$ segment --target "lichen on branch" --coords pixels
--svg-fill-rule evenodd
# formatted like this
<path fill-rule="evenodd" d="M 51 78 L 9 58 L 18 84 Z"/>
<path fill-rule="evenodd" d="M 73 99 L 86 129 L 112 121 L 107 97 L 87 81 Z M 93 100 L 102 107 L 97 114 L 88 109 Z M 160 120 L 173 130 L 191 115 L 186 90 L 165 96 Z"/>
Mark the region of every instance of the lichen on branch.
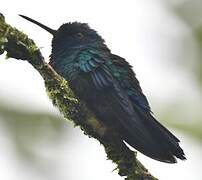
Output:
<path fill-rule="evenodd" d="M 44 80 L 48 95 L 54 104 L 60 111 L 67 120 L 71 120 L 75 125 L 75 126 L 79 126 L 84 133 L 85 134 L 96 139 L 104 146 L 106 154 L 108 159 L 110 159 L 117 165 L 117 169 L 120 176 L 124 176 L 126 180 L 156 180 L 138 160 L 136 157 L 136 152 L 130 150 L 120 138 L 118 134 L 114 132 L 112 128 L 108 127 L 96 118 L 94 114 L 86 107 L 84 102 L 82 102 L 77 98 L 69 87 L 68 82 L 56 73 L 50 65 L 44 61 L 44 59 L 39 49 L 35 44 L 33 40 L 27 37 L 27 35 L 6 23 L 4 16 L 0 13 L 0 54 L 6 53 L 7 58 L 12 58 L 20 60 L 25 60 L 29 63 L 40 73 Z"/>

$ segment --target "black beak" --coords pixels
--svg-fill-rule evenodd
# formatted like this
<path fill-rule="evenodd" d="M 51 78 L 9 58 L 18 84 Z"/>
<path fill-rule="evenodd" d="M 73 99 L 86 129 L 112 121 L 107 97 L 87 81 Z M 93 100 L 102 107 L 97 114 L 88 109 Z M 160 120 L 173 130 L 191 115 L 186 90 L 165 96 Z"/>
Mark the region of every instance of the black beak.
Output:
<path fill-rule="evenodd" d="M 28 17 L 23 15 L 18 15 L 25 19 L 39 26 L 50 33 L 54 36 L 55 35 L 57 31 L 50 28 L 38 22 L 37 21 L 32 19 Z"/>

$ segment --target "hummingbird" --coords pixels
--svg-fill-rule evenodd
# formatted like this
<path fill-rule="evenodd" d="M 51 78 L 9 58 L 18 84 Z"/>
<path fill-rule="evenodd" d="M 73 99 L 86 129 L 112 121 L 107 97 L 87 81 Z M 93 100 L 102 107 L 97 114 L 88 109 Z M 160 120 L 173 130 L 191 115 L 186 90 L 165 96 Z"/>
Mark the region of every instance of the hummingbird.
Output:
<path fill-rule="evenodd" d="M 58 30 L 54 30 L 33 19 L 23 15 L 19 15 L 23 18 L 39 26 L 53 35 L 52 44 L 52 50 L 49 63 L 55 71 L 69 82 L 70 87 L 79 99 L 86 103 L 87 107 L 92 111 L 99 120 L 113 128 L 119 135 L 122 140 L 143 154 L 151 158 L 162 162 L 171 163 L 176 163 L 178 158 L 182 160 L 186 159 L 185 155 L 182 149 L 179 145 L 180 140 L 165 127 L 157 121 L 154 117 L 147 99 L 142 90 L 131 65 L 123 58 L 117 55 L 113 54 L 107 46 L 103 38 L 93 29 L 86 23 L 74 22 L 69 22 L 60 26 Z"/>

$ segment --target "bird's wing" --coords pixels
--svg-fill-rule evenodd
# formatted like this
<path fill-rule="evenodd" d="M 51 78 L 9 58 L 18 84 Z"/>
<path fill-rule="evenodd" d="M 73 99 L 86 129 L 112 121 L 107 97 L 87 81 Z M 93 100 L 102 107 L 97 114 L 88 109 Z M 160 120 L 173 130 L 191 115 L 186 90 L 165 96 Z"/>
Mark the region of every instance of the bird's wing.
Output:
<path fill-rule="evenodd" d="M 142 151 L 146 145 L 148 150 L 152 147 L 154 141 L 151 136 L 150 132 L 146 129 L 139 116 L 134 110 L 133 105 L 127 94 L 123 88 L 120 84 L 119 80 L 116 79 L 117 68 L 110 59 L 109 55 L 101 54 L 95 50 L 85 51 L 81 52 L 77 58 L 78 63 L 81 71 L 89 75 L 91 80 L 96 89 L 96 93 L 100 93 L 97 95 L 103 97 L 99 101 L 107 101 L 110 106 L 108 106 L 108 113 L 113 113 L 117 121 L 116 123 L 119 123 L 121 128 L 123 128 L 126 134 L 125 140 L 130 138 L 130 141 L 134 141 L 136 145 L 132 144 L 139 150 Z M 96 110 L 102 102 L 97 102 L 97 105 L 93 106 L 95 112 Z M 100 116 L 104 115 L 104 113 Z"/>
<path fill-rule="evenodd" d="M 132 71 L 132 66 L 123 58 L 119 56 L 112 54 L 111 53 L 111 57 L 112 61 L 118 72 L 126 72 L 121 75 L 120 74 L 119 83 L 124 90 L 128 96 L 135 110 L 136 111 L 137 111 L 141 114 L 147 117 L 152 117 L 151 112 L 151 110 L 147 99 L 145 95 L 144 95 L 139 83 L 133 70 Z M 179 140 L 158 122 L 153 118 L 149 118 L 152 119 L 162 128 L 168 132 L 175 140 L 179 142 Z"/>
<path fill-rule="evenodd" d="M 178 142 L 180 142 L 178 138 L 175 136 L 167 129 L 156 120 L 151 113 L 151 110 L 147 99 L 142 90 L 134 72 L 133 73 L 132 67 L 125 59 L 119 56 L 112 54 L 111 53 L 111 58 L 114 66 L 116 67 L 116 71 L 125 73 L 120 74 L 118 80 L 120 85 L 128 96 L 130 100 L 133 105 L 134 111 L 138 113 L 141 118 L 141 120 L 148 132 L 149 131 L 150 131 L 152 136 L 160 143 L 163 143 L 161 144 L 168 149 L 166 150 L 171 152 L 170 153 L 181 159 L 184 159 L 184 154 L 182 150 L 179 146 Z"/>

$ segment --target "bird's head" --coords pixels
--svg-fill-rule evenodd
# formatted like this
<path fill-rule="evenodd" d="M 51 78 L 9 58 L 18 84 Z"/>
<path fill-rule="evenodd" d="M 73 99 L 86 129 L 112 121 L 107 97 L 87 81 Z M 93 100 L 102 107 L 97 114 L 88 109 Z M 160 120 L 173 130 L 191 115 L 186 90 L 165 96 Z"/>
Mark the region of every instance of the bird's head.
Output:
<path fill-rule="evenodd" d="M 53 38 L 52 45 L 53 43 L 53 47 L 56 46 L 65 46 L 66 49 L 77 48 L 81 48 L 87 46 L 85 45 L 90 45 L 102 43 L 105 41 L 97 34 L 97 32 L 89 27 L 88 24 L 84 23 L 72 22 L 74 23 L 67 23 L 62 25 L 56 32 Z"/>
<path fill-rule="evenodd" d="M 97 32 L 89 27 L 88 24 L 84 23 L 80 23 L 76 22 L 63 24 L 64 25 L 60 26 L 58 30 L 54 30 L 30 18 L 22 15 L 20 15 L 20 16 L 33 23 L 39 26 L 47 31 L 53 35 L 52 45 L 53 49 L 52 50 L 54 54 L 54 51 L 58 51 L 76 49 L 83 48 L 89 45 L 92 46 L 97 46 L 102 45 L 104 44 L 104 40 L 99 36 Z"/>

